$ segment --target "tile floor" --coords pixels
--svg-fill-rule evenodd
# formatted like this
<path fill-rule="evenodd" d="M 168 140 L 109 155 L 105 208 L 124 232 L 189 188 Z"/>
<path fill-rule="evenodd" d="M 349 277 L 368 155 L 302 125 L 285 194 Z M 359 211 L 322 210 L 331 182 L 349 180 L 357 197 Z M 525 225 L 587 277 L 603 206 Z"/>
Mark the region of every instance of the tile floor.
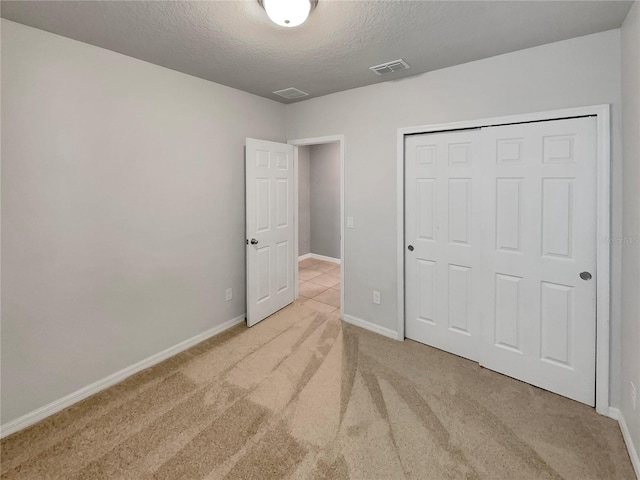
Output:
<path fill-rule="evenodd" d="M 299 262 L 299 295 L 298 302 L 305 304 L 309 307 L 321 312 L 332 313 L 339 315 L 340 311 L 340 266 L 334 263 L 313 259 L 306 259 Z"/>

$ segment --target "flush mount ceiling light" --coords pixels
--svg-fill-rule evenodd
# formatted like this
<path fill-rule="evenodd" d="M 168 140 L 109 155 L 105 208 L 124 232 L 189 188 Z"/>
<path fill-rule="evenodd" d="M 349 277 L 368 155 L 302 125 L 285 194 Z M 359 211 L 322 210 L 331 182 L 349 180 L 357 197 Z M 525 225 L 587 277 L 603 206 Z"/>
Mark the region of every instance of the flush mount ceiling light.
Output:
<path fill-rule="evenodd" d="M 285 27 L 295 27 L 300 25 L 305 22 L 308 17 L 310 12 L 316 7 L 318 0 L 258 0 L 258 2 L 265 10 L 269 18 L 278 25 Z"/>

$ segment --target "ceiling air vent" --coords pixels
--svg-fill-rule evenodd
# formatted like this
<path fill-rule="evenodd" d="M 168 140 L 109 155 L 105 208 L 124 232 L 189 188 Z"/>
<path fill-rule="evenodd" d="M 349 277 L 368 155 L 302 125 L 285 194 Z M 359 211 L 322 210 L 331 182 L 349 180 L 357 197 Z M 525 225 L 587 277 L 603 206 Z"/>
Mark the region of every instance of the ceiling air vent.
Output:
<path fill-rule="evenodd" d="M 290 100 L 299 98 L 310 95 L 296 88 L 291 87 L 285 89 L 273 92 L 275 94 Z"/>
<path fill-rule="evenodd" d="M 369 68 L 376 74 L 381 75 L 407 69 L 411 67 L 402 59 L 397 60 L 378 65 Z"/>

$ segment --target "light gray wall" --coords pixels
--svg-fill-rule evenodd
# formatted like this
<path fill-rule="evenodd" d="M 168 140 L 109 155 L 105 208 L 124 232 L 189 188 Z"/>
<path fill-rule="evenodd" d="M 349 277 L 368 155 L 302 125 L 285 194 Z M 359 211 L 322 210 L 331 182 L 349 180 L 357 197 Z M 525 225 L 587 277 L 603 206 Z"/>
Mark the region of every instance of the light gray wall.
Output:
<path fill-rule="evenodd" d="M 310 177 L 311 193 L 311 253 L 340 259 L 340 143 L 330 143 L 328 144 L 314 145 L 310 147 L 310 165 L 311 173 Z"/>
<path fill-rule="evenodd" d="M 311 201 L 310 178 L 310 146 L 302 146 L 298 148 L 298 210 L 299 214 L 298 219 L 298 230 L 299 256 L 307 254 L 311 252 Z"/>
<path fill-rule="evenodd" d="M 640 456 L 640 403 L 634 411 L 631 399 L 631 381 L 635 385 L 636 395 L 640 397 L 640 163 L 640 4 L 636 2 L 629 13 L 622 28 L 621 38 L 622 58 L 622 79 L 624 183 L 622 258 L 622 393 L 621 410 L 629 430 L 636 452 Z"/>
<path fill-rule="evenodd" d="M 397 128 L 403 127 L 465 120 L 598 104 L 612 104 L 612 163 L 613 207 L 612 228 L 614 236 L 621 236 L 621 194 L 622 174 L 620 105 L 620 30 L 614 30 L 529 49 L 420 75 L 325 96 L 287 106 L 287 138 L 304 138 L 340 134 L 345 134 L 345 217 L 354 216 L 354 229 L 345 228 L 345 252 L 342 260 L 345 265 L 345 313 L 395 331 L 397 327 L 397 151 Z M 612 245 L 612 402 L 619 405 L 620 367 L 620 245 Z M 372 290 L 381 291 L 381 305 L 372 304 Z"/>
<path fill-rule="evenodd" d="M 2 329 L 1 334 L 2 420 L 3 424 L 245 312 L 244 143 L 247 136 L 284 142 L 284 105 L 79 42 L 2 20 Z M 232 286 L 234 299 L 225 303 L 224 289 Z"/>

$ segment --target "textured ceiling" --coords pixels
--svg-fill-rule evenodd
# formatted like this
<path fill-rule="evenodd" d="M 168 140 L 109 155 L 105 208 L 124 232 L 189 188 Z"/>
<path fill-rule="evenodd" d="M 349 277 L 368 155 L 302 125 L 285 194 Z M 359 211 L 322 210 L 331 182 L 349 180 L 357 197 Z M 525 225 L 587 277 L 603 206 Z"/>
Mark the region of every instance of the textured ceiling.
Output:
<path fill-rule="evenodd" d="M 298 28 L 286 29 L 272 24 L 256 0 L 225 1 L 2 1 L 2 17 L 262 96 L 289 103 L 270 92 L 293 86 L 310 94 L 309 98 L 420 73 L 534 46 L 620 27 L 632 3 L 613 1 L 444 1 L 353 1 L 321 0 L 307 22 Z M 377 77 L 367 67 L 399 58 L 405 59 L 412 67 L 406 71 Z"/>

